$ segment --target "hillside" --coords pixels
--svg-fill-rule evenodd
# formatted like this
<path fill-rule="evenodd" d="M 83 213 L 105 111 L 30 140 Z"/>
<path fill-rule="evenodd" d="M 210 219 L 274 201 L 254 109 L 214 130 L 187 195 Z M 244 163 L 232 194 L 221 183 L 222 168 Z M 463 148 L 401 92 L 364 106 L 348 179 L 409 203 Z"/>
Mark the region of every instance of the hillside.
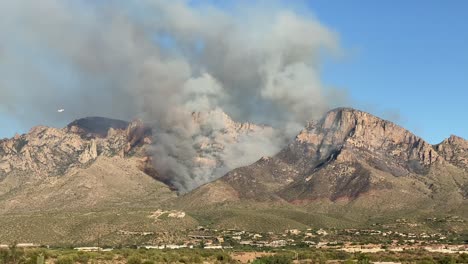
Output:
<path fill-rule="evenodd" d="M 251 165 L 240 167 L 184 195 L 178 196 L 171 176 L 160 173 L 152 161 L 151 150 L 155 140 L 153 130 L 139 121 L 130 122 L 96 117 L 78 119 L 62 129 L 39 126 L 32 129 L 29 133 L 0 141 L 0 241 L 31 241 L 39 243 L 94 243 L 99 238 L 109 244 L 144 240 L 144 237 L 121 235 L 134 232 L 182 232 L 200 225 L 258 231 L 281 231 L 288 228 L 329 227 L 343 228 L 376 225 L 394 225 L 397 219 L 404 218 L 416 222 L 421 230 L 450 230 L 456 232 L 467 232 L 468 201 L 467 141 L 454 135 L 437 145 L 431 145 L 402 127 L 364 112 L 348 108 L 340 108 L 328 112 L 320 121 L 312 121 L 284 148 L 275 155 L 262 157 Z M 214 113 L 223 125 L 214 130 L 204 130 L 203 144 L 199 144 L 194 163 L 210 171 L 225 167 L 221 158 L 226 149 L 243 147 L 235 143 L 249 135 L 249 140 L 256 140 L 266 133 L 271 133 L 272 128 L 246 123 L 236 123 L 223 113 Z M 424 218 L 457 216 L 464 220 L 456 223 L 425 223 Z M 213 118 L 213 114 L 193 113 L 193 120 L 201 126 Z M 153 217 L 174 210 L 185 212 L 182 218 Z"/>
<path fill-rule="evenodd" d="M 166 200 L 177 195 L 166 185 L 143 172 L 148 160 L 144 145 L 151 142 L 149 131 L 140 121 L 129 122 L 95 117 L 76 120 L 64 128 L 60 129 L 42 126 L 34 127 L 28 133 L 0 141 L 0 225 L 2 229 L 0 233 L 0 241 L 27 241 L 44 243 L 82 241 L 95 240 L 99 232 L 106 234 L 108 229 L 119 229 L 145 220 L 152 210 Z M 146 212 L 137 213 L 142 210 Z"/>
<path fill-rule="evenodd" d="M 186 208 L 187 203 L 196 208 L 213 208 L 217 217 L 212 221 L 221 223 L 229 220 L 226 212 L 231 208 L 243 208 L 252 215 L 260 208 L 279 208 L 292 212 L 302 212 L 300 223 L 310 223 L 319 215 L 333 217 L 328 223 L 355 223 L 371 222 L 379 218 L 390 220 L 400 217 L 420 217 L 443 214 L 468 217 L 466 155 L 468 149 L 465 140 L 457 137 L 451 137 L 439 145 L 433 146 L 401 127 L 364 112 L 347 108 L 340 108 L 328 112 L 322 120 L 309 123 L 286 148 L 273 157 L 264 157 L 252 165 L 233 170 L 217 181 L 207 184 L 180 198 L 178 205 Z"/>
<path fill-rule="evenodd" d="M 89 241 L 96 241 L 99 235 L 111 243 L 122 242 L 130 237 L 118 235 L 121 230 L 132 232 L 149 232 L 196 227 L 199 223 L 189 216 L 174 222 L 157 222 L 151 217 L 156 211 L 169 205 L 169 201 L 177 197 L 174 181 L 170 174 L 161 173 L 154 165 L 152 151 L 154 141 L 153 130 L 138 120 L 131 122 L 100 117 L 88 117 L 73 121 L 64 128 L 55 128 L 42 126 L 33 127 L 28 133 L 8 139 L 0 140 L 0 227 L 0 241 L 40 241 L 40 243 L 67 243 Z M 192 120 L 204 133 L 197 138 L 194 148 L 197 152 L 193 157 L 193 166 L 199 170 L 208 171 L 225 170 L 233 164 L 225 164 L 223 156 L 239 147 L 235 144 L 241 140 L 245 144 L 269 132 L 272 128 L 246 123 L 237 123 L 224 113 L 218 111 L 206 113 L 192 113 Z M 245 162 L 253 157 L 241 157 Z"/>

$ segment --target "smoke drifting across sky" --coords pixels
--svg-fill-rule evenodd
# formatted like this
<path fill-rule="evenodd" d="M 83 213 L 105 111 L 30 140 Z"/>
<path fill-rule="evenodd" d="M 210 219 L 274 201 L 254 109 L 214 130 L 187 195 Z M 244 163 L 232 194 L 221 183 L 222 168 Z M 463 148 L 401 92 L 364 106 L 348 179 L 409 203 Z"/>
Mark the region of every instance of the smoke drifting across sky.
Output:
<path fill-rule="evenodd" d="M 182 191 L 189 190 L 220 176 L 233 167 L 246 165 L 265 155 L 273 155 L 309 120 L 317 117 L 343 97 L 341 93 L 324 88 L 320 80 L 320 60 L 325 53 L 340 53 L 337 36 L 310 15 L 300 15 L 278 3 L 246 1 L 229 11 L 209 4 L 192 5 L 185 1 L 146 0 L 132 1 L 17 0 L 0 2 L 0 113 L 10 116 L 28 126 L 44 123 L 58 123 L 85 116 L 104 116 L 124 119 L 141 118 L 155 127 L 155 134 L 153 150 L 156 168 L 174 178 L 173 182 Z M 239 136 L 235 140 L 223 138 L 221 133 L 226 127 L 223 111 L 237 121 L 261 123 L 274 127 Z M 200 142 L 225 145 L 216 153 L 203 153 L 207 158 L 219 160 L 217 169 L 200 165 L 193 160 L 200 158 Z M 209 113 L 204 124 L 194 121 L 192 112 Z M 56 110 L 63 107 L 67 110 L 59 115 Z"/>

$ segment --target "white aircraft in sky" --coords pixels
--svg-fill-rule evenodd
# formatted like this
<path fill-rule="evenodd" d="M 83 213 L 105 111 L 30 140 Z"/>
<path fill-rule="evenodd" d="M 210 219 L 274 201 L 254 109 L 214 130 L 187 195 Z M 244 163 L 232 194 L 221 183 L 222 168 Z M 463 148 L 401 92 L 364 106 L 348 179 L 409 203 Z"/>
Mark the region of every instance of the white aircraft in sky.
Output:
<path fill-rule="evenodd" d="M 57 112 L 61 113 L 65 111 L 64 109 L 58 109 Z"/>

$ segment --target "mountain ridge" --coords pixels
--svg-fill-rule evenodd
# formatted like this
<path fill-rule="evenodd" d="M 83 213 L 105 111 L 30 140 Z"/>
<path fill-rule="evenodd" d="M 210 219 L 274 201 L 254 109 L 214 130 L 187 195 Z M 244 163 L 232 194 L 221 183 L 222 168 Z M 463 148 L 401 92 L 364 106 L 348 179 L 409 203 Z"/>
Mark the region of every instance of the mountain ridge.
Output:
<path fill-rule="evenodd" d="M 399 217 L 420 218 L 449 215 L 468 220 L 468 202 L 467 141 L 461 137 L 451 136 L 437 145 L 432 145 L 400 126 L 362 111 L 349 108 L 339 108 L 328 111 L 321 120 L 309 122 L 290 143 L 274 155 L 261 157 L 250 165 L 242 166 L 228 172 L 224 176 L 201 186 L 183 195 L 178 195 L 168 176 L 160 173 L 147 149 L 155 143 L 154 131 L 138 119 L 130 122 L 92 117 L 76 120 L 64 128 L 33 127 L 29 133 L 0 141 L 0 223 L 8 232 L 0 232 L 0 240 L 12 240 L 19 237 L 36 241 L 62 240 L 67 241 L 95 241 L 98 230 L 116 241 L 117 232 L 122 229 L 148 231 L 185 229 L 207 224 L 217 228 L 239 228 L 257 231 L 282 230 L 286 228 L 315 226 L 326 227 L 352 227 L 369 225 L 376 222 L 390 222 Z M 205 158 L 204 153 L 212 154 L 213 150 L 222 151 L 224 147 L 209 139 L 218 135 L 228 136 L 232 142 L 243 135 L 271 127 L 237 123 L 222 113 L 215 113 L 215 121 L 227 120 L 230 125 L 211 130 L 204 130 L 206 134 L 200 149 L 199 163 L 218 164 Z M 158 209 L 184 211 L 187 216 L 182 219 L 168 219 L 155 222 L 149 216 Z M 214 120 L 211 114 L 193 113 L 194 120 Z M 443 227 L 465 233 L 468 227 L 463 224 Z M 43 228 L 59 230 L 50 237 L 43 237 Z M 97 122 L 98 128 L 86 126 Z"/>
<path fill-rule="evenodd" d="M 388 178 L 389 174 L 396 179 L 403 176 L 414 177 L 418 175 L 428 175 L 431 165 L 447 166 L 453 158 L 442 156 L 436 151 L 436 145 L 432 145 L 402 127 L 364 112 L 350 108 L 338 108 L 328 112 L 323 119 L 317 122 L 311 122 L 298 134 L 293 142 L 275 156 L 263 158 L 251 165 L 231 171 L 225 176 L 218 180 L 216 184 L 225 189 L 225 193 L 233 194 L 232 200 L 238 201 L 247 198 L 262 199 L 269 196 L 274 200 L 284 200 L 295 203 L 300 203 L 301 197 L 307 200 L 313 199 L 327 198 L 332 201 L 340 199 L 351 200 L 356 199 L 359 195 L 372 190 L 371 185 L 377 190 L 388 187 L 394 179 Z M 387 180 L 379 181 L 368 176 L 376 172 L 381 179 L 385 173 Z M 213 186 L 203 186 L 201 191 L 195 190 L 195 193 L 213 191 Z M 207 201 L 205 192 L 202 200 Z M 221 200 L 226 202 L 226 197 Z"/>

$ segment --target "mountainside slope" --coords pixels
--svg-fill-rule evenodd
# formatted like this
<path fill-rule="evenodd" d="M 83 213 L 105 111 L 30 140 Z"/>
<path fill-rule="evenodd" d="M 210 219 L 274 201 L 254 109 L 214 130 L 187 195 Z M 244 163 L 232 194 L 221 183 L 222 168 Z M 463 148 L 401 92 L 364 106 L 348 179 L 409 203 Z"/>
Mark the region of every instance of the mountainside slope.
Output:
<path fill-rule="evenodd" d="M 151 130 L 140 121 L 128 122 L 97 117 L 76 120 L 64 128 L 60 129 L 41 126 L 33 128 L 29 133 L 0 141 L 0 242 L 9 243 L 14 241 L 44 244 L 70 244 L 95 242 L 99 237 L 111 244 L 125 241 L 125 237 L 116 236 L 119 230 L 131 230 L 135 225 L 149 230 L 153 225 L 149 215 L 167 201 L 176 197 L 176 193 L 158 179 L 158 173 L 146 174 L 147 168 L 152 166 L 145 150 L 146 145 L 151 143 Z"/>
<path fill-rule="evenodd" d="M 310 122 L 286 147 L 273 156 L 261 158 L 253 164 L 230 171 L 223 177 L 202 186 L 184 195 L 177 196 L 170 175 L 159 173 L 146 149 L 154 142 L 153 131 L 140 121 L 131 122 L 95 117 L 76 120 L 63 129 L 36 126 L 29 133 L 0 141 L 0 213 L 0 241 L 22 240 L 43 243 L 59 241 L 64 243 L 91 242 L 101 237 L 112 244 L 127 239 L 118 233 L 122 230 L 139 232 L 169 230 L 182 230 L 200 225 L 261 231 L 280 231 L 286 228 L 327 227 L 364 227 L 377 223 L 392 223 L 398 218 L 424 219 L 439 216 L 458 216 L 468 221 L 468 202 L 467 140 L 453 136 L 434 147 L 403 128 L 364 112 L 347 108 L 340 108 L 328 112 L 322 120 Z M 236 123 L 222 112 L 202 114 L 194 112 L 193 119 L 203 132 L 196 146 L 197 154 L 192 161 L 196 168 L 203 168 L 213 172 L 227 167 L 222 156 L 228 151 L 234 150 L 273 132 L 271 127 Z M 159 209 L 184 211 L 187 215 L 181 219 L 154 220 L 151 215 Z M 465 232 L 468 228 L 466 222 L 444 225 L 444 229 Z M 204 126 L 204 122 L 217 122 L 219 126 Z M 43 229 L 52 230 L 45 236 Z"/>
<path fill-rule="evenodd" d="M 466 200 L 466 187 L 468 176 L 464 167 L 464 156 L 467 151 L 466 142 L 460 138 L 447 140 L 447 143 L 433 146 L 401 127 L 361 111 L 347 108 L 340 108 L 328 112 L 324 118 L 318 122 L 311 122 L 288 146 L 275 156 L 263 158 L 251 165 L 233 170 L 217 181 L 203 186 L 184 197 L 178 198 L 184 203 L 190 201 L 200 201 L 204 205 L 213 205 L 225 203 L 260 202 L 275 202 L 279 204 L 294 204 L 313 207 L 325 203 L 327 209 L 334 205 L 362 208 L 382 212 L 409 209 L 418 209 L 432 211 L 442 209 L 446 211 L 462 208 L 465 215 L 468 211 Z M 448 202 L 452 204 L 444 206 Z"/>
<path fill-rule="evenodd" d="M 460 137 L 452 135 L 447 139 L 446 139 L 440 144 L 434 146 L 438 153 L 444 157 L 448 161 L 454 165 L 458 167 L 465 169 L 463 170 L 468 170 L 468 141 Z"/>
<path fill-rule="evenodd" d="M 177 197 L 177 193 L 170 174 L 161 173 L 154 165 L 152 150 L 155 148 L 153 130 L 140 121 L 129 122 L 99 117 L 88 117 L 74 121 L 62 129 L 40 126 L 32 128 L 28 133 L 9 139 L 0 140 L 0 225 L 3 229 L 0 233 L 0 241 L 15 241 L 46 243 L 71 243 L 95 241 L 100 236 L 110 243 L 124 242 L 128 237 L 119 233 L 122 230 L 151 232 L 195 227 L 200 224 L 189 215 L 181 219 L 160 222 L 151 217 L 155 211 L 164 208 L 170 209 L 170 201 Z M 233 164 L 225 164 L 223 155 L 227 155 L 253 140 L 261 140 L 265 133 L 272 133 L 272 128 L 246 123 L 237 123 L 221 111 L 205 113 L 192 113 L 193 125 L 199 127 L 203 133 L 197 138 L 194 148 L 197 154 L 192 157 L 194 168 L 210 171 L 223 170 L 253 157 L 241 157 L 242 161 L 235 160 Z M 47 235 L 43 230 L 51 230 Z"/>
<path fill-rule="evenodd" d="M 155 203 L 175 196 L 168 187 L 140 171 L 145 166 L 147 158 L 144 149 L 144 144 L 151 141 L 147 130 L 141 122 L 137 121 L 129 123 L 123 121 L 100 118 L 88 118 L 75 121 L 63 129 L 44 127 L 35 127 L 29 133 L 10 139 L 0 141 L 0 212 L 15 211 L 22 211 L 73 210 L 81 208 L 92 208 L 112 204 L 120 206 L 134 201 L 137 205 L 139 200 L 146 200 L 151 196 Z M 144 133 L 135 133 L 140 130 Z"/>

